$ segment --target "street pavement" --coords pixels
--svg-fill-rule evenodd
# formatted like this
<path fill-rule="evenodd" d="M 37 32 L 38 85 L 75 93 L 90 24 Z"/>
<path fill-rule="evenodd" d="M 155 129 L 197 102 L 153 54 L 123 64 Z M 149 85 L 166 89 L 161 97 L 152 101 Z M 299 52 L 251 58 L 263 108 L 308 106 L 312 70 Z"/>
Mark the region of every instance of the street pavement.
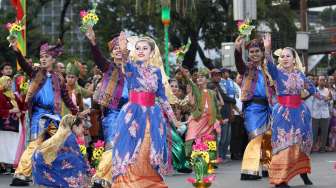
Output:
<path fill-rule="evenodd" d="M 216 172 L 216 179 L 211 188 L 266 188 L 271 187 L 268 182 L 267 177 L 257 181 L 240 181 L 240 161 L 230 161 L 220 165 Z M 310 188 L 336 188 L 336 169 L 334 169 L 334 164 L 336 161 L 336 153 L 313 153 L 312 156 L 312 173 L 310 177 L 314 184 L 314 186 L 307 186 Z M 170 188 L 193 188 L 190 184 L 186 182 L 187 178 L 192 176 L 192 174 L 185 175 L 183 174 L 176 174 L 174 175 L 166 176 L 165 180 L 169 187 Z M 9 184 L 11 180 L 11 176 L 1 175 L 0 178 L 0 188 L 10 188 Z M 302 180 L 298 177 L 296 177 L 289 182 L 289 185 L 294 188 L 304 188 Z M 30 186 L 33 187 L 37 186 Z"/>

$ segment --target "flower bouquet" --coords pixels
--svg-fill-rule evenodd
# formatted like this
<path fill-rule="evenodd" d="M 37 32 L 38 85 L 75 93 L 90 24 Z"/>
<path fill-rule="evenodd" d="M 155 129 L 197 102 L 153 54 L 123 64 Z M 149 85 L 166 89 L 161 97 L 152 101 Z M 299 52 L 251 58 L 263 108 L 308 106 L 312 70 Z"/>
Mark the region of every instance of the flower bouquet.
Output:
<path fill-rule="evenodd" d="M 93 168 L 97 168 L 104 152 L 104 141 L 100 140 L 99 140 L 95 143 L 94 144 L 94 148 L 93 153 L 91 159 L 91 165 Z"/>
<path fill-rule="evenodd" d="M 193 146 L 193 150 L 191 156 L 191 163 L 193 167 L 195 174 L 195 178 L 188 178 L 187 181 L 193 184 L 194 187 L 199 188 L 203 188 L 210 187 L 212 182 L 214 181 L 215 176 L 213 175 L 209 176 L 208 171 L 208 166 L 210 159 L 208 151 L 208 144 L 204 143 L 202 139 L 196 139 L 196 141 L 194 145 Z"/>
<path fill-rule="evenodd" d="M 12 44 L 12 41 L 18 38 L 21 34 L 21 33 L 25 28 L 24 24 L 24 20 L 26 18 L 24 18 L 21 20 L 17 21 L 13 23 L 7 23 L 6 26 L 7 30 L 8 28 L 9 34 L 7 37 L 7 41 L 8 40 L 10 44 L 9 46 L 13 45 Z"/>
<path fill-rule="evenodd" d="M 208 172 L 209 174 L 213 174 L 215 170 L 214 171 L 214 166 L 217 162 L 217 145 L 215 139 L 216 138 L 212 135 L 208 134 L 203 137 L 203 142 L 205 142 L 206 143 L 208 147 L 209 159 Z"/>
<path fill-rule="evenodd" d="M 238 23 L 237 24 L 240 35 L 241 35 L 245 36 L 245 40 L 248 41 L 249 41 L 249 36 L 250 36 L 253 29 L 255 29 L 255 26 L 253 25 L 251 25 L 251 21 L 247 20 L 243 21 L 238 21 Z"/>
<path fill-rule="evenodd" d="M 96 13 L 96 11 L 97 3 L 93 3 L 93 5 L 92 9 L 88 11 L 84 10 L 81 10 L 80 13 L 81 21 L 82 25 L 80 26 L 80 30 L 84 33 L 86 32 L 89 27 L 93 27 L 94 25 L 98 23 L 99 19 L 99 18 Z"/>

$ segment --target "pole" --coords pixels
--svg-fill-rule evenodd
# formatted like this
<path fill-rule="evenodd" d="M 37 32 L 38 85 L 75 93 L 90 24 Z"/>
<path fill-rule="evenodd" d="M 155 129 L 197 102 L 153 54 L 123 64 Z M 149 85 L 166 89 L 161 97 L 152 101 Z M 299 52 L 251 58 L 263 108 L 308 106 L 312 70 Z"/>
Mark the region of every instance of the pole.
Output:
<path fill-rule="evenodd" d="M 170 67 L 168 59 L 169 47 L 169 34 L 168 32 L 169 26 L 167 25 L 164 26 L 165 38 L 165 67 L 166 73 L 169 78 L 170 74 Z"/>
<path fill-rule="evenodd" d="M 301 26 L 300 30 L 304 32 L 306 32 L 308 30 L 307 19 L 307 0 L 300 0 L 300 20 Z M 305 66 L 305 73 L 308 74 L 308 50 L 303 50 L 302 55 L 303 53 L 303 62 Z"/>

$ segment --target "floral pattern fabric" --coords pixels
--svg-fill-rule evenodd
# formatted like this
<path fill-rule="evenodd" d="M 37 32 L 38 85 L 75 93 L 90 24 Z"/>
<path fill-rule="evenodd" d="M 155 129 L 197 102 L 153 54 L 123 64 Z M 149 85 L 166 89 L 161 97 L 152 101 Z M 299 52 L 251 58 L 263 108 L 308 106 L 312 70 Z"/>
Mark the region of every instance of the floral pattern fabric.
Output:
<path fill-rule="evenodd" d="M 160 69 L 150 65 L 146 66 L 143 62 L 137 61 L 139 62 L 128 62 L 125 66 L 125 73 L 129 91 L 146 92 L 155 93 L 157 99 L 155 105 L 147 107 L 130 102 L 123 106 L 116 121 L 118 128 L 116 135 L 113 142 L 112 161 L 112 179 L 115 180 L 119 175 L 123 175 L 127 170 L 129 166 L 135 162 L 140 151 L 140 148 L 143 141 L 146 127 L 146 123 L 148 120 L 150 127 L 151 147 L 149 159 L 152 166 L 160 175 L 166 173 L 168 164 L 167 162 L 168 158 L 166 132 L 167 123 L 164 117 L 163 113 L 167 114 L 168 118 L 173 121 L 176 121 L 176 119 L 166 97 Z"/>
<path fill-rule="evenodd" d="M 300 147 L 301 151 L 309 155 L 312 145 L 312 133 L 311 114 L 307 106 L 303 102 L 299 107 L 295 108 L 286 107 L 278 103 L 273 107 L 272 118 L 272 144 L 273 154 L 276 154 L 281 151 L 293 145 L 298 144 Z M 282 96 L 301 95 L 301 93 L 306 87 L 310 94 L 316 93 L 316 89 L 312 82 L 306 78 L 304 74 L 300 71 L 296 70 L 289 72 L 281 68 L 278 68 L 272 61 L 268 61 L 267 67 L 270 74 L 275 82 L 276 86 L 277 95 Z"/>
<path fill-rule="evenodd" d="M 64 187 L 77 188 L 84 187 L 86 180 L 86 175 L 88 167 L 87 163 L 80 151 L 79 147 L 76 140 L 76 137 L 72 132 L 66 139 L 63 145 L 57 153 L 56 159 L 50 165 L 45 163 L 42 153 L 37 151 L 33 156 L 33 174 L 34 182 L 38 185 L 42 185 L 48 187 Z"/>

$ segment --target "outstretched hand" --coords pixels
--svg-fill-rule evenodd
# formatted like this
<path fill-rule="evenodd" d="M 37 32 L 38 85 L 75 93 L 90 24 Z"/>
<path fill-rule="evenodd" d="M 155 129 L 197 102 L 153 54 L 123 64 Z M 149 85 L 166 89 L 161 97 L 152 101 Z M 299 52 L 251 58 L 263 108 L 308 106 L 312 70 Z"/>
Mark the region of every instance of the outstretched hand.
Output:
<path fill-rule="evenodd" d="M 242 48 L 245 42 L 244 36 L 241 35 L 237 37 L 235 41 L 235 49 L 239 51 L 241 51 Z"/>
<path fill-rule="evenodd" d="M 119 46 L 121 50 L 122 51 L 126 51 L 127 49 L 127 42 L 126 33 L 122 31 L 119 36 Z"/>
<path fill-rule="evenodd" d="M 17 38 L 13 38 L 9 40 L 10 44 L 9 47 L 10 47 L 15 51 L 17 52 L 18 50 L 17 45 L 18 43 Z"/>
<path fill-rule="evenodd" d="M 271 39 L 271 34 L 267 33 L 263 36 L 263 44 L 264 42 L 265 51 L 269 51 L 270 52 L 272 48 Z"/>
<path fill-rule="evenodd" d="M 85 34 L 87 38 L 88 38 L 92 45 L 95 45 L 96 44 L 96 40 L 95 33 L 92 27 L 88 27 L 87 32 Z"/>

